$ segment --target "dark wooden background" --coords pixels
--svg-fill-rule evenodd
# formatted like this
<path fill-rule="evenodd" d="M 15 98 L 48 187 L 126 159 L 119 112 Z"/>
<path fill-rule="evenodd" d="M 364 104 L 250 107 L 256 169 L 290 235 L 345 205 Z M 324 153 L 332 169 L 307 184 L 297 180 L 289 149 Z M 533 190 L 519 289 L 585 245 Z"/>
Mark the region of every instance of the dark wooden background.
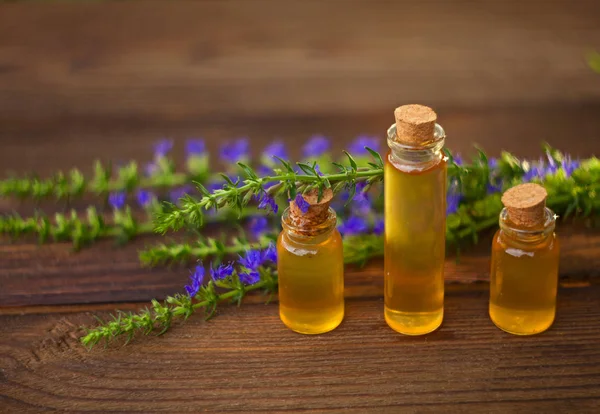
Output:
<path fill-rule="evenodd" d="M 233 0 L 225 1 L 170 2 L 0 3 L 0 173 L 47 173 L 76 166 L 89 173 L 93 160 L 148 160 L 153 141 L 170 136 L 180 145 L 188 137 L 204 137 L 213 152 L 224 139 L 249 135 L 255 154 L 275 136 L 286 140 L 296 156 L 301 142 L 314 132 L 332 136 L 336 152 L 360 132 L 383 136 L 397 104 L 417 102 L 433 106 L 447 131 L 449 148 L 468 154 L 477 143 L 496 156 L 503 148 L 523 157 L 538 157 L 542 140 L 582 158 L 600 153 L 600 77 L 587 67 L 585 55 L 600 46 L 600 1 L 569 1 L 271 1 Z M 88 352 L 78 344 L 79 325 L 95 323 L 92 314 L 106 315 L 114 309 L 137 310 L 150 299 L 179 291 L 189 275 L 184 268 L 141 269 L 136 251 L 160 239 L 146 236 L 119 250 L 108 240 L 75 255 L 67 244 L 37 246 L 32 239 L 14 243 L 0 238 L 0 412 L 75 411 L 169 411 L 460 412 L 597 412 L 600 408 L 600 284 L 600 233 L 577 223 L 558 226 L 562 247 L 559 307 L 556 323 L 547 333 L 531 338 L 513 337 L 494 328 L 487 315 L 488 236 L 456 263 L 451 256 L 447 262 L 446 318 L 440 331 L 412 339 L 395 334 L 382 321 L 382 263 L 376 260 L 364 269 L 346 269 L 347 318 L 333 333 L 313 338 L 288 332 L 278 320 L 276 304 L 263 305 L 261 296 L 251 296 L 242 308 L 226 307 L 209 323 L 196 316 L 164 337 L 139 338 L 125 348 L 117 345 Z M 0 212 L 31 211 L 32 205 L 3 198 Z"/>

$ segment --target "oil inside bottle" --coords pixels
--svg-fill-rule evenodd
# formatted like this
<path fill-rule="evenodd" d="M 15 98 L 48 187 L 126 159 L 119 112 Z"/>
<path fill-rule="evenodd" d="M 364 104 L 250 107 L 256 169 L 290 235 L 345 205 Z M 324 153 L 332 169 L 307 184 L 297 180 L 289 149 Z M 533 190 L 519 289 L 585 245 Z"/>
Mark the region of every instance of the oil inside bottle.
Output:
<path fill-rule="evenodd" d="M 438 328 L 443 321 L 445 240 L 446 198 L 446 162 L 440 158 L 438 163 L 424 170 L 402 170 L 392 164 L 389 153 L 385 163 L 385 247 L 385 286 L 384 290 L 385 318 L 388 325 L 398 332 L 409 335 L 419 335 L 428 333 Z"/>

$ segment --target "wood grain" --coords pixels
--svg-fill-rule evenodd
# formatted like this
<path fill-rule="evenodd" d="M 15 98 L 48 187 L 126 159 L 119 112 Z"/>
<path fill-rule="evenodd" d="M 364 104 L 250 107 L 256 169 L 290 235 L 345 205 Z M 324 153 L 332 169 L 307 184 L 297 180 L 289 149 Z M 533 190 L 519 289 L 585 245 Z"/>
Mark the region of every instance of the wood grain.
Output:
<path fill-rule="evenodd" d="M 205 0 L 158 2 L 0 3 L 0 172 L 49 174 L 76 166 L 88 174 L 95 159 L 107 161 L 149 160 L 153 141 L 171 136 L 176 142 L 175 159 L 181 166 L 183 141 L 191 137 L 204 137 L 212 154 L 227 139 L 249 135 L 254 156 L 275 137 L 283 138 L 297 159 L 304 139 L 318 132 L 332 137 L 334 154 L 360 133 L 383 136 L 396 105 L 414 101 L 434 106 L 448 135 L 447 146 L 465 154 L 477 143 L 494 155 L 505 149 L 521 157 L 538 157 L 542 140 L 581 158 L 600 153 L 600 78 L 585 65 L 585 52 L 600 46 L 600 3 L 594 0 L 468 1 L 348 1 Z M 163 337 L 139 338 L 125 348 L 120 343 L 88 352 L 79 345 L 80 326 L 94 324 L 93 313 L 105 315 L 117 308 L 136 311 L 150 299 L 179 291 L 189 275 L 184 268 L 143 270 L 138 264 L 136 251 L 159 240 L 148 236 L 118 250 L 107 240 L 75 255 L 66 244 L 37 247 L 31 239 L 13 243 L 0 239 L 0 412 L 23 413 L 46 411 L 104 412 L 209 411 L 301 412 L 590 413 L 600 412 L 600 284 L 600 234 L 574 223 L 557 228 L 562 242 L 561 283 L 557 321 L 549 331 L 536 337 L 513 337 L 495 328 L 487 316 L 488 286 L 477 282 L 487 278 L 489 237 L 463 254 L 459 264 L 449 257 L 446 269 L 447 285 L 445 322 L 439 331 L 423 337 L 404 337 L 389 330 L 382 319 L 382 263 L 375 260 L 364 269 L 348 267 L 346 279 L 346 319 L 337 330 L 322 336 L 300 336 L 286 329 L 277 318 L 277 304 L 264 305 L 262 295 L 250 295 L 243 307 L 224 306 L 216 319 L 205 323 L 198 314 Z M 37 205 L 3 198 L 0 211 L 31 214 Z M 40 205 L 49 211 L 63 210 L 64 205 L 47 202 Z"/>
<path fill-rule="evenodd" d="M 276 305 L 249 305 L 239 309 L 229 307 L 217 318 L 207 323 L 196 317 L 161 338 L 140 338 L 126 347 L 114 346 L 86 351 L 76 343 L 76 326 L 92 319 L 84 314 L 63 316 L 33 315 L 23 317 L 5 316 L 0 318 L 5 334 L 0 339 L 0 360 L 4 371 L 0 381 L 0 392 L 12 407 L 86 411 L 96 410 L 137 412 L 160 411 L 339 411 L 351 409 L 355 412 L 482 412 L 495 413 L 518 412 L 592 412 L 600 407 L 600 354 L 597 346 L 600 334 L 594 327 L 600 324 L 600 286 L 581 289 L 560 289 L 557 321 L 549 331 L 535 337 L 518 337 L 507 334 L 494 327 L 487 316 L 487 290 L 451 290 L 447 293 L 445 322 L 439 331 L 423 337 L 403 337 L 388 329 L 383 319 L 381 300 L 347 300 L 347 318 L 337 330 L 322 336 L 302 336 L 287 330 L 278 320 Z"/>
<path fill-rule="evenodd" d="M 103 241 L 88 249 L 74 253 L 69 244 L 42 246 L 31 244 L 0 245 L 4 264 L 0 271 L 0 306 L 49 305 L 116 302 L 147 301 L 153 298 L 161 299 L 176 292 L 181 292 L 189 277 L 188 266 L 148 269 L 140 268 L 137 252 L 145 246 L 164 241 L 158 237 L 146 237 L 119 248 L 115 247 L 112 241 Z M 600 277 L 600 232 L 567 225 L 559 228 L 558 232 L 562 246 L 560 268 L 561 277 L 570 281 L 586 282 Z M 459 262 L 451 255 L 446 262 L 445 275 L 448 282 L 470 283 L 489 280 L 489 247 L 491 243 L 489 235 L 480 244 L 463 252 Z M 383 268 L 381 260 L 374 260 L 366 268 L 350 267 L 346 268 L 346 296 L 351 297 L 380 297 L 383 293 Z"/>
<path fill-rule="evenodd" d="M 41 119 L 84 116 L 145 117 L 168 119 L 212 115 L 311 114 L 374 111 L 388 111 L 400 102 L 415 101 L 437 106 L 486 107 L 519 103 L 534 104 L 596 101 L 600 95 L 600 83 L 585 63 L 585 53 L 600 46 L 599 3 L 593 0 L 443 2 L 385 1 L 321 1 L 235 0 L 187 2 L 95 2 L 56 4 L 3 4 L 0 15 L 0 119 Z"/>

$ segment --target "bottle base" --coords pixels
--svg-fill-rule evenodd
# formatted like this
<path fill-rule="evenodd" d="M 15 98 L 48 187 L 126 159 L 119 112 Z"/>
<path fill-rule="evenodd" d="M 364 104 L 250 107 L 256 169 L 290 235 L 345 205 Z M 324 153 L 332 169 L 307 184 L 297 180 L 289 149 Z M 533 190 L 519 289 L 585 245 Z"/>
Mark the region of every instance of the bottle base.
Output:
<path fill-rule="evenodd" d="M 443 319 L 443 309 L 435 312 L 404 312 L 392 310 L 386 307 L 384 313 L 386 322 L 390 328 L 399 333 L 413 336 L 424 335 L 433 332 L 441 326 Z"/>
<path fill-rule="evenodd" d="M 518 310 L 499 307 L 490 304 L 489 313 L 490 318 L 496 327 L 510 334 L 522 336 L 535 335 L 543 332 L 549 329 L 552 325 L 555 318 L 555 314 L 554 310 L 528 311 Z"/>
<path fill-rule="evenodd" d="M 344 316 L 344 312 L 343 311 L 334 318 L 329 319 L 325 321 L 319 320 L 312 320 L 309 322 L 304 322 L 288 318 L 284 313 L 280 312 L 280 318 L 286 327 L 295 332 L 307 335 L 316 335 L 329 332 L 337 328 L 343 320 Z M 320 315 L 322 320 L 322 314 L 318 314 Z"/>

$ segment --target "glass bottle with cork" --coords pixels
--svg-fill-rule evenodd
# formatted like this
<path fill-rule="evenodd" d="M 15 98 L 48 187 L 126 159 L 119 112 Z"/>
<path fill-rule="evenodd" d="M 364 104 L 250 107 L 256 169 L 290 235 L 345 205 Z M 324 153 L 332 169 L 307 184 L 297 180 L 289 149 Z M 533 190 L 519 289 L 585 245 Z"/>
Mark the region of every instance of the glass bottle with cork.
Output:
<path fill-rule="evenodd" d="M 559 248 L 558 239 L 554 232 L 556 215 L 544 205 L 548 194 L 543 187 L 533 183 L 527 183 L 509 189 L 502 196 L 503 209 L 499 219 L 500 228 L 495 235 L 492 244 L 492 255 L 490 281 L 490 295 L 489 310 L 490 318 L 497 327 L 507 332 L 518 335 L 530 335 L 546 331 L 552 324 L 555 317 L 558 282 Z"/>
<path fill-rule="evenodd" d="M 442 127 L 436 123 L 437 115 L 431 108 L 420 105 L 404 105 L 395 110 L 396 123 L 388 129 L 387 142 L 390 149 L 385 161 L 384 174 L 385 205 L 384 274 L 384 284 L 385 320 L 392 329 L 403 334 L 412 335 L 422 335 L 433 331 L 441 325 L 443 317 L 447 163 L 442 152 L 446 135 Z"/>
<path fill-rule="evenodd" d="M 326 189 L 319 200 L 317 189 L 302 195 L 298 195 L 284 212 L 282 218 L 283 229 L 278 238 L 277 245 L 278 260 L 277 265 L 279 284 L 279 309 L 280 317 L 284 324 L 292 330 L 304 334 L 319 334 L 333 330 L 342 322 L 344 315 L 344 271 L 342 238 L 336 227 L 337 219 L 335 211 L 329 206 L 333 197 L 332 190 Z"/>

